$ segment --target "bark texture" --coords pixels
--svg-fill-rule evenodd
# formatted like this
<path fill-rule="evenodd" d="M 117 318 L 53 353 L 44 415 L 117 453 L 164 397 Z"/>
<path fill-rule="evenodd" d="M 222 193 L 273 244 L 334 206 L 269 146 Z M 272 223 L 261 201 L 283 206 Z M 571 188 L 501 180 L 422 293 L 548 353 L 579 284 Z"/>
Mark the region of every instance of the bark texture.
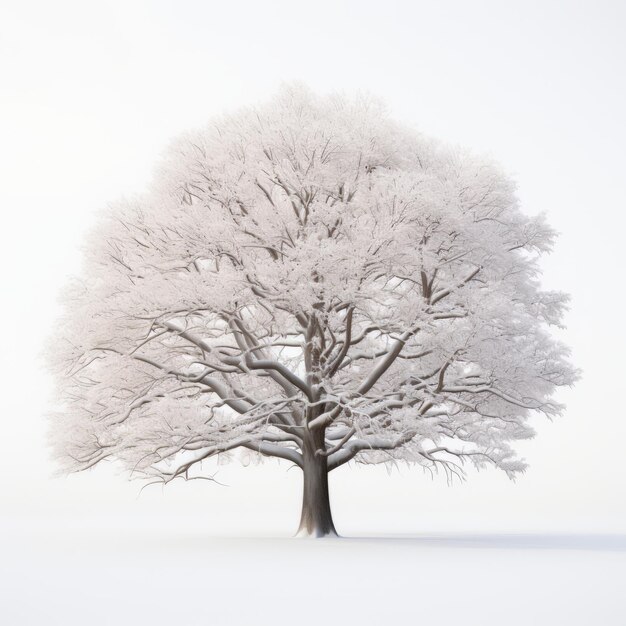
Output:
<path fill-rule="evenodd" d="M 297 535 L 299 537 L 313 537 L 338 536 L 333 523 L 329 497 L 328 472 L 327 457 L 315 453 L 318 448 L 312 437 L 304 441 L 303 452 L 303 495 L 301 519 Z"/>

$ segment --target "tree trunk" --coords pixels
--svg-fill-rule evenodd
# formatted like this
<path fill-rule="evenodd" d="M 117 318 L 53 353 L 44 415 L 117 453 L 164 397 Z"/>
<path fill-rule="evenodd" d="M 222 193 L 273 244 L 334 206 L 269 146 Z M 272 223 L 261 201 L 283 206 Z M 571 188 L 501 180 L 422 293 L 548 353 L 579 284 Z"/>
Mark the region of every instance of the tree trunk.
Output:
<path fill-rule="evenodd" d="M 303 448 L 303 495 L 301 519 L 299 528 L 296 537 L 313 537 L 338 536 L 333 524 L 329 496 L 327 460 L 326 456 L 316 455 L 315 450 L 319 448 L 313 441 L 305 440 Z"/>

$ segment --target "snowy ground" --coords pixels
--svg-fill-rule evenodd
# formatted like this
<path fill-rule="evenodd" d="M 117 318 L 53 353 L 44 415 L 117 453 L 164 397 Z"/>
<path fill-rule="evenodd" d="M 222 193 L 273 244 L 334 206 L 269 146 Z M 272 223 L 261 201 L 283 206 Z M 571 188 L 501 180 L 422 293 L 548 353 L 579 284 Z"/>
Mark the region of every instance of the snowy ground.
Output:
<path fill-rule="evenodd" d="M 626 622 L 626 603 L 623 595 L 626 576 L 626 535 L 462 535 L 324 540 L 214 538 L 204 534 L 77 529 L 73 531 L 6 528 L 0 541 L 0 622 L 9 626 L 50 624 L 127 625 L 247 625 L 372 624 L 579 625 L 623 626 Z"/>

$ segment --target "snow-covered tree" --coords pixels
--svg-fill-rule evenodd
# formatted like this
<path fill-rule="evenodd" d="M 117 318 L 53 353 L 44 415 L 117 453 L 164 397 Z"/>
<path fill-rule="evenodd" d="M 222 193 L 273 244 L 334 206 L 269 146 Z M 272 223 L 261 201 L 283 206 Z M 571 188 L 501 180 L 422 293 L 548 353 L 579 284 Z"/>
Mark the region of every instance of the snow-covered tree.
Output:
<path fill-rule="evenodd" d="M 62 397 L 51 428 L 55 449 L 69 471 L 85 470 L 108 458 L 123 464 L 133 475 L 164 482 L 201 476 L 201 462 L 216 455 L 251 454 L 280 458 L 302 469 L 304 482 L 300 533 L 317 536 L 334 534 L 328 491 L 328 472 L 348 463 L 409 463 L 461 476 L 463 463 L 496 466 L 511 476 L 525 469 L 509 444 L 534 435 L 528 421 L 531 414 L 557 415 L 563 408 L 551 399 L 556 388 L 573 382 L 576 374 L 567 360 L 567 351 L 549 332 L 560 324 L 567 297 L 540 289 L 538 258 L 553 244 L 554 234 L 542 218 L 522 214 L 511 181 L 492 163 L 428 139 L 389 120 L 382 106 L 365 98 L 317 97 L 301 87 L 290 87 L 266 105 L 212 121 L 206 128 L 183 137 L 171 147 L 147 194 L 119 202 L 105 214 L 89 240 L 83 275 L 68 288 L 65 313 L 50 353 Z"/>

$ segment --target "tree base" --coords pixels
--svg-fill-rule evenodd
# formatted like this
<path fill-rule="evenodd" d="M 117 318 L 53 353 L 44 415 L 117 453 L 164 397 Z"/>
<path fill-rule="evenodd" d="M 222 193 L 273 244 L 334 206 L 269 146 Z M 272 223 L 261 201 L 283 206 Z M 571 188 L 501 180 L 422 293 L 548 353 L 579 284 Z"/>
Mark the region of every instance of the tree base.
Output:
<path fill-rule="evenodd" d="M 306 528 L 300 528 L 294 536 L 294 538 L 305 539 L 316 539 L 325 538 L 336 539 L 340 537 L 334 529 L 328 531 L 324 531 L 319 529 L 310 530 Z"/>

